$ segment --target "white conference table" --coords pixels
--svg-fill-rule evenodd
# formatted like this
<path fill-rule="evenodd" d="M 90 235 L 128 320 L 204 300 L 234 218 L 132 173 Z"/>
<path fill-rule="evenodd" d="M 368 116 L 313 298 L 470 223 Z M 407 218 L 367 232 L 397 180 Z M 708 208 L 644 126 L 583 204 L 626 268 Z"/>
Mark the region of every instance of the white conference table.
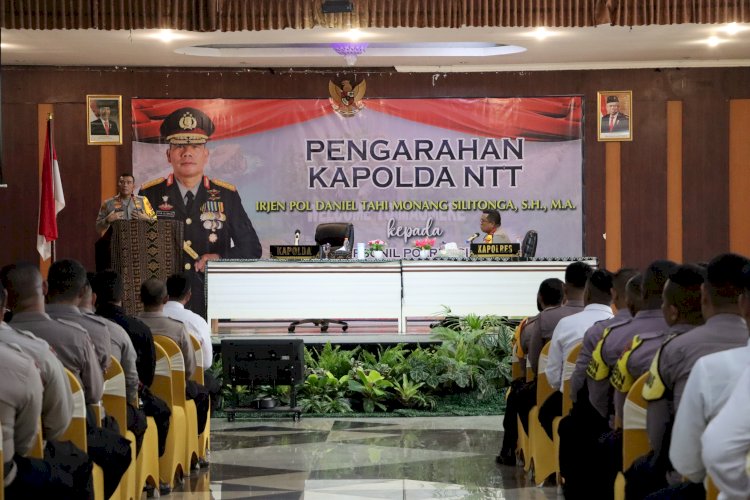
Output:
<path fill-rule="evenodd" d="M 414 331 L 416 325 L 441 314 L 445 305 L 457 316 L 472 313 L 480 315 L 525 316 L 536 314 L 536 296 L 540 282 L 551 277 L 563 279 L 566 266 L 576 260 L 583 260 L 593 266 L 598 265 L 595 258 L 563 260 L 443 260 L 287 261 L 282 260 L 224 261 L 209 261 L 206 272 L 207 300 L 207 315 L 210 324 L 215 325 L 213 321 L 290 321 L 308 318 L 357 319 L 379 321 L 397 321 L 399 334 Z"/>

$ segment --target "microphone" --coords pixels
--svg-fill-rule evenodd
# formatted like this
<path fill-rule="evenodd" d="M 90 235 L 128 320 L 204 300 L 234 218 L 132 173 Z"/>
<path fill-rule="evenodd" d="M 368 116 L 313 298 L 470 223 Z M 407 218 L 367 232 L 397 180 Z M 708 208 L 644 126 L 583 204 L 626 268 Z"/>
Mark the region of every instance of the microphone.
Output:
<path fill-rule="evenodd" d="M 299 229 L 296 229 L 294 235 L 294 245 L 297 246 L 299 245 L 299 240 L 301 232 Z"/>
<path fill-rule="evenodd" d="M 476 232 L 477 233 L 474 233 L 470 236 L 467 238 L 466 243 L 468 244 L 470 244 L 474 241 L 473 240 L 480 236 L 480 233 Z"/>

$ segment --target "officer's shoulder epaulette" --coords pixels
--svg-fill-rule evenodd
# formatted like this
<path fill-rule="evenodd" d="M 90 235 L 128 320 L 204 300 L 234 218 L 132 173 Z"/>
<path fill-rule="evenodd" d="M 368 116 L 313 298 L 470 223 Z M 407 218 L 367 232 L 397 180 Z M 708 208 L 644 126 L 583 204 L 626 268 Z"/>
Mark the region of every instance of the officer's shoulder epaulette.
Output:
<path fill-rule="evenodd" d="M 210 180 L 210 182 L 218 186 L 222 187 L 231 191 L 235 191 L 238 189 L 234 185 L 224 181 L 215 178 Z"/>
<path fill-rule="evenodd" d="M 86 329 L 77 323 L 72 321 L 60 318 L 55 318 L 54 320 L 62 324 L 75 329 L 83 332 L 88 333 Z"/>
<path fill-rule="evenodd" d="M 40 338 L 35 335 L 31 332 L 27 330 L 18 329 L 13 327 L 13 331 L 18 334 L 28 338 L 31 339 L 39 341 L 43 341 L 44 340 Z"/>
<path fill-rule="evenodd" d="M 149 188 L 157 185 L 166 181 L 167 180 L 163 177 L 159 177 L 159 178 L 154 179 L 147 182 L 141 185 L 140 190 L 148 189 Z"/>
<path fill-rule="evenodd" d="M 107 325 L 106 321 L 102 318 L 93 314 L 83 314 L 83 316 L 89 320 L 94 322 L 102 326 L 106 327 Z"/>
<path fill-rule="evenodd" d="M 660 360 L 664 347 L 675 338 L 679 335 L 674 333 L 669 335 L 659 348 L 656 353 L 649 368 L 648 377 L 642 389 L 642 397 L 647 401 L 656 401 L 666 396 L 668 389 L 663 381 L 660 369 Z"/>

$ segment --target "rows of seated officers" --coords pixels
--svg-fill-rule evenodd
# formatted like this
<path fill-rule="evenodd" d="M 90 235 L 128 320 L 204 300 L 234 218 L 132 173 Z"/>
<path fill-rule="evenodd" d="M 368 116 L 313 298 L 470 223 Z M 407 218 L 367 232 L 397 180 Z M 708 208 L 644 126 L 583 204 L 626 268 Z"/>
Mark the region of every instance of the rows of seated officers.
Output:
<path fill-rule="evenodd" d="M 218 383 L 206 373 L 203 385 L 190 379 L 199 363 L 206 369 L 211 366 L 212 354 L 209 328 L 204 319 L 183 308 L 190 297 L 189 275 L 174 275 L 165 282 L 150 278 L 140 287 L 144 312 L 134 317 L 122 308 L 123 282 L 116 272 L 88 273 L 78 261 L 61 259 L 51 264 L 46 281 L 35 264 L 21 263 L 4 266 L 0 272 L 0 299 L 5 315 L 0 322 L 0 415 L 2 423 L 5 498 L 41 498 L 45 494 L 55 495 L 49 498 L 94 498 L 96 488 L 91 471 L 101 467 L 104 498 L 110 498 L 132 464 L 131 440 L 135 440 L 135 457 L 140 457 L 144 437 L 151 419 L 156 429 L 158 457 L 164 456 L 169 433 L 172 408 L 151 390 L 155 377 L 157 354 L 155 338 L 167 337 L 179 346 L 184 362 L 186 398 L 195 402 L 197 433 L 204 433 L 210 409 L 210 398 L 218 393 Z M 106 374 L 113 363 L 121 365 L 125 388 L 127 433 L 102 406 Z M 85 450 L 64 439 L 76 417 L 75 394 L 72 389 L 70 373 L 81 389 L 85 401 Z M 162 494 L 169 493 L 179 477 L 162 474 L 159 484 L 135 484 L 137 498 L 144 487 L 152 492 L 157 486 Z M 181 477 L 207 463 L 207 454 L 186 466 Z M 200 348 L 198 362 L 194 345 Z"/>
<path fill-rule="evenodd" d="M 715 499 L 750 499 L 750 305 L 750 261 L 743 256 L 726 252 L 707 263 L 681 264 L 659 259 L 642 270 L 622 268 L 614 273 L 576 261 L 567 267 L 564 282 L 549 278 L 540 284 L 537 299 L 539 314 L 522 320 L 514 339 L 514 379 L 508 394 L 502 447 L 496 461 L 505 465 L 524 465 L 539 486 L 554 479 L 567 499 Z"/>

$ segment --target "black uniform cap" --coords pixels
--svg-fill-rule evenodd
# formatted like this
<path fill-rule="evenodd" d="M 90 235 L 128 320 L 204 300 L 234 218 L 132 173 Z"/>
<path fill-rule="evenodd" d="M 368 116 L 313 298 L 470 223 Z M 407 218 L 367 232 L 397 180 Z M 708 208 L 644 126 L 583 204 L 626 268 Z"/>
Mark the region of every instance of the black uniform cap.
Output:
<path fill-rule="evenodd" d="M 160 128 L 161 137 L 171 144 L 205 144 L 214 131 L 215 127 L 212 121 L 205 113 L 198 109 L 190 107 L 186 107 L 177 109 L 165 118 Z"/>

